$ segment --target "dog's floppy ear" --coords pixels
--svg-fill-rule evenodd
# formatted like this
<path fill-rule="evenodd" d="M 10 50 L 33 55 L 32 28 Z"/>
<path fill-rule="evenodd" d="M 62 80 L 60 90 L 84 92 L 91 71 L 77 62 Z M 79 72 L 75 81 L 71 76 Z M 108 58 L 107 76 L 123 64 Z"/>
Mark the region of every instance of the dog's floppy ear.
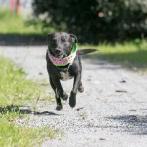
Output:
<path fill-rule="evenodd" d="M 47 41 L 49 42 L 50 41 L 53 34 L 54 33 L 48 33 L 48 37 Z"/>
<path fill-rule="evenodd" d="M 74 34 L 70 34 L 70 36 L 72 40 L 72 42 L 77 43 L 78 42 L 77 38 Z"/>

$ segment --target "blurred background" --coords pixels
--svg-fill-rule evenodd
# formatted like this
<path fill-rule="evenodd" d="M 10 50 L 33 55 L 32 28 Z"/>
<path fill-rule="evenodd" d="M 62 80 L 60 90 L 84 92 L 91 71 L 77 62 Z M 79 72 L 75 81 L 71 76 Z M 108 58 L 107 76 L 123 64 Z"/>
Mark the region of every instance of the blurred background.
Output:
<path fill-rule="evenodd" d="M 1 21 L 0 28 L 0 33 L 22 33 L 29 34 L 27 33 L 34 34 L 46 34 L 53 31 L 66 31 L 71 32 L 77 34 L 78 38 L 80 38 L 80 42 L 87 43 L 97 43 L 101 41 L 106 41 L 110 42 L 115 41 L 122 41 L 132 39 L 141 38 L 145 38 L 147 35 L 147 0 L 86 0 L 59 0 L 61 1 L 55 0 L 0 0 L 0 11 L 1 9 L 0 16 Z M 24 26 L 21 28 L 19 28 L 20 22 L 21 21 L 17 19 L 22 19 Z M 6 18 L 12 20 L 7 24 L 5 22 Z M 13 25 L 18 27 L 9 29 Z M 11 16 L 15 20 L 13 23 Z M 5 23 L 5 26 L 2 26 L 2 23 Z"/>
<path fill-rule="evenodd" d="M 0 0 L 0 45 L 47 45 L 47 34 L 51 32 L 60 31 L 64 31 L 76 34 L 81 45 L 85 46 L 93 46 L 100 49 L 99 58 L 105 59 L 115 63 L 125 64 L 130 68 L 131 66 L 139 68 L 146 67 L 147 63 L 147 45 L 146 41 L 147 33 L 147 0 L 79 0 L 42 0 Z"/>

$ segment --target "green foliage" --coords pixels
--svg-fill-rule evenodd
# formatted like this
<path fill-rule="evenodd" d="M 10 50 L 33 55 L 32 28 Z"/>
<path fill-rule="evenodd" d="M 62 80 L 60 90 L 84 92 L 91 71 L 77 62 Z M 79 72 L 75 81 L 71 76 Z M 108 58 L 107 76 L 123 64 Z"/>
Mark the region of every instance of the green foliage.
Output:
<path fill-rule="evenodd" d="M 7 10 L 0 10 L 0 33 L 3 34 L 42 34 L 41 24 L 35 25 L 26 21 L 22 19 L 22 17 L 12 14 Z"/>
<path fill-rule="evenodd" d="M 81 41 L 92 42 L 97 42 L 105 39 L 110 41 L 119 40 L 123 40 L 133 38 L 139 38 L 143 37 L 147 35 L 147 1 L 145 0 L 88 0 L 59 0 L 61 1 L 53 0 L 34 0 L 33 6 L 36 17 L 43 22 L 44 26 L 53 25 L 56 29 L 61 30 L 72 32 L 78 35 Z"/>

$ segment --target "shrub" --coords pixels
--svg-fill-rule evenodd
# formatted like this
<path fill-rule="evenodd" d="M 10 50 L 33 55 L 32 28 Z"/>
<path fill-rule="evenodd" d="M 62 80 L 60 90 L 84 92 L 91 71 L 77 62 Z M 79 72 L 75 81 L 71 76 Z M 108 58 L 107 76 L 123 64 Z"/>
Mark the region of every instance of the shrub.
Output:
<path fill-rule="evenodd" d="M 61 1 L 53 0 L 34 0 L 33 5 L 34 12 L 35 16 L 43 22 L 44 27 L 52 26 L 58 30 L 66 31 L 74 33 L 78 35 L 81 41 L 92 42 L 96 42 L 104 40 L 112 41 L 117 40 L 123 40 L 135 38 L 139 38 L 147 36 L 147 0 L 79 0 L 59 0 Z"/>

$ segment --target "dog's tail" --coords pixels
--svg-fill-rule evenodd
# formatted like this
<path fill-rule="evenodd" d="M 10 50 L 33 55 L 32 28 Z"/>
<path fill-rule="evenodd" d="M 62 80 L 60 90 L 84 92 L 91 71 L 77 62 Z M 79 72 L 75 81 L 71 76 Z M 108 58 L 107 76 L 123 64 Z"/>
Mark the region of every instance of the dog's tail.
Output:
<path fill-rule="evenodd" d="M 98 51 L 98 49 L 92 49 L 88 48 L 90 49 L 80 49 L 78 50 L 78 54 L 83 55 L 84 55 Z"/>

